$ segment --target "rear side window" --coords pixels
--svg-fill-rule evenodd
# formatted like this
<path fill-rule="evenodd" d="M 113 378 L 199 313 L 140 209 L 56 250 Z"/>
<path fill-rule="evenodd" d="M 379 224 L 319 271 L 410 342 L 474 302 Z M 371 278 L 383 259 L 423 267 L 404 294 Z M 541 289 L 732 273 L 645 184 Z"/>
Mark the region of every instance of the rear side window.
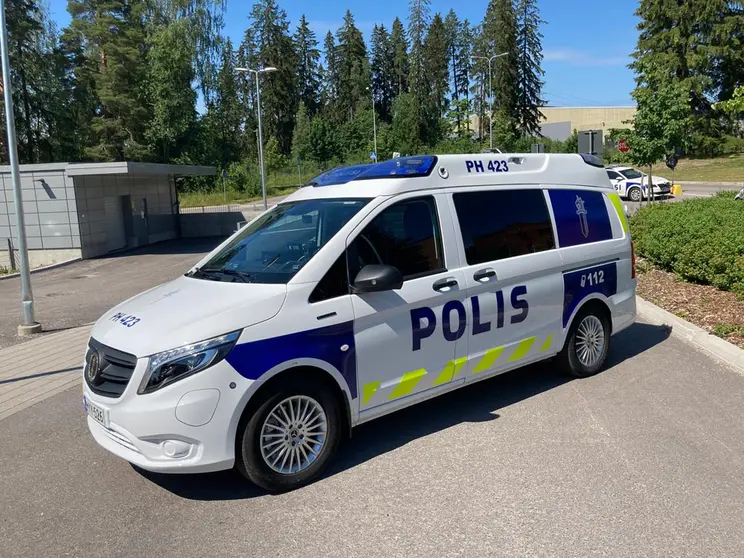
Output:
<path fill-rule="evenodd" d="M 467 263 L 473 265 L 553 249 L 555 244 L 551 220 L 542 190 L 494 190 L 477 192 L 458 193 L 453 196 L 464 244 Z"/>
<path fill-rule="evenodd" d="M 602 191 L 563 189 L 550 189 L 549 194 L 561 248 L 613 239 L 612 229 L 603 193 Z"/>

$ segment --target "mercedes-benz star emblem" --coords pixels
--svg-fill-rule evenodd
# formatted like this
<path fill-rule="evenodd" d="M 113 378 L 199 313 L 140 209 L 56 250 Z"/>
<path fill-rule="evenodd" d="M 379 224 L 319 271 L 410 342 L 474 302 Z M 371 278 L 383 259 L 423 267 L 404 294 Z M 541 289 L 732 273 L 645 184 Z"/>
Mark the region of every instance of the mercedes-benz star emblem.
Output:
<path fill-rule="evenodd" d="M 100 372 L 100 358 L 98 352 L 92 349 L 90 356 L 89 354 L 87 365 L 88 364 L 86 373 L 88 378 L 89 382 L 94 384 L 98 381 Z"/>

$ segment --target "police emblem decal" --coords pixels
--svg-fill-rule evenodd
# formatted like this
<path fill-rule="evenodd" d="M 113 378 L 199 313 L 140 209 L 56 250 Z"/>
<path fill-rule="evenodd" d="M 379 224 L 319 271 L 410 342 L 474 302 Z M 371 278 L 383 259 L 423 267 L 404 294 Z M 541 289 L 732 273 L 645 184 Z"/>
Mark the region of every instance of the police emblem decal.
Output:
<path fill-rule="evenodd" d="M 588 238 L 589 234 L 589 226 L 587 218 L 587 211 L 583 199 L 577 194 L 575 204 L 577 209 L 576 213 L 579 219 L 582 235 L 583 233 L 584 238 Z"/>

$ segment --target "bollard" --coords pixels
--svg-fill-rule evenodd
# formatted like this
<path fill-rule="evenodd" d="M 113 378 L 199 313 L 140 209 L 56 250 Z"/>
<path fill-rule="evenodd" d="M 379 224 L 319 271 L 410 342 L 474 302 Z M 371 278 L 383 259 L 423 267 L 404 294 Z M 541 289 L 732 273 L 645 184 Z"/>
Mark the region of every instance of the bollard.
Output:
<path fill-rule="evenodd" d="M 673 196 L 682 196 L 683 192 L 682 190 L 682 186 L 679 184 L 673 184 L 671 191 Z"/>

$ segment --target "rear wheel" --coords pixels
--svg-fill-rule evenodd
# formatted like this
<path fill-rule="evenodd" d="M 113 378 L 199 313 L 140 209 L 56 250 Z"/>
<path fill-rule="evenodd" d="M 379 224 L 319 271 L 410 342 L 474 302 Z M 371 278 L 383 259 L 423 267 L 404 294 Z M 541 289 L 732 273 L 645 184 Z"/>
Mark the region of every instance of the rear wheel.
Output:
<path fill-rule="evenodd" d="M 604 366 L 610 343 L 610 324 L 606 314 L 594 306 L 579 313 L 573 323 L 563 349 L 558 356 L 559 363 L 565 372 L 575 377 L 584 378 L 595 374 Z"/>
<path fill-rule="evenodd" d="M 630 200 L 636 202 L 640 202 L 642 199 L 642 193 L 641 189 L 637 187 L 632 187 L 628 192 L 628 196 Z"/>
<path fill-rule="evenodd" d="M 258 486 L 273 492 L 282 492 L 301 487 L 314 481 L 322 474 L 334 455 L 339 443 L 342 424 L 339 404 L 335 396 L 323 386 L 299 381 L 294 381 L 265 396 L 263 403 L 245 420 L 242 430 L 238 433 L 237 467 L 241 473 Z"/>

